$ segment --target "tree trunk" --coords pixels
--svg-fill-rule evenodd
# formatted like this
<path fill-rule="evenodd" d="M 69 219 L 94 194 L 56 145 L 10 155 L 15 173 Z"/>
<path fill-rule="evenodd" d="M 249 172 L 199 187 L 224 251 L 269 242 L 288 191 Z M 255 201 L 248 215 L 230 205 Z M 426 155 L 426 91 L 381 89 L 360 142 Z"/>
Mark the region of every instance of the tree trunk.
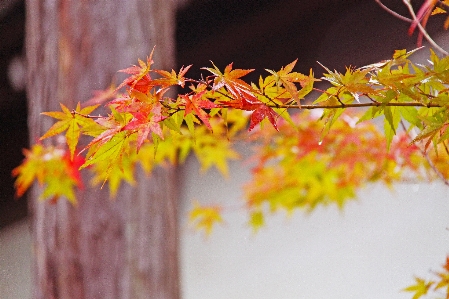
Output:
<path fill-rule="evenodd" d="M 38 202 L 39 190 L 35 187 L 30 197 L 30 208 L 34 256 L 34 285 L 33 298 L 77 298 L 179 298 L 177 242 L 177 205 L 174 187 L 174 169 L 156 169 L 150 179 L 138 171 L 136 188 L 122 187 L 116 200 L 110 200 L 107 188 L 87 187 L 76 195 L 80 204 L 75 208 L 63 199 L 53 205 Z M 27 0 L 26 49 L 28 69 L 28 85 L 30 142 L 34 143 L 52 124 L 52 119 L 40 115 L 41 112 L 58 110 L 60 101 L 70 108 L 74 108 L 77 102 L 90 99 L 92 90 L 107 88 L 116 76 L 116 71 L 136 63 L 138 58 L 145 59 L 156 44 L 155 56 L 156 66 L 162 68 L 171 68 L 174 64 L 174 0 L 134 0 L 118 1 L 96 0 Z"/>

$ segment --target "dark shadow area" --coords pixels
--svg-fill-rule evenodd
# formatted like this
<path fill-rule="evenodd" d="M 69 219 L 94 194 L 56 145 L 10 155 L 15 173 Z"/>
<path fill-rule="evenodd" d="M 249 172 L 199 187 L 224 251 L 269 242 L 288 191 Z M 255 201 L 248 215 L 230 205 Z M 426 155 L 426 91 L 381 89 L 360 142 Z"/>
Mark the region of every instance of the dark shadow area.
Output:
<path fill-rule="evenodd" d="M 305 1 L 288 0 L 280 1 L 212 1 L 194 1 L 177 13 L 177 60 L 179 66 L 193 64 L 193 68 L 189 72 L 190 76 L 197 78 L 201 72 L 208 75 L 207 71 L 199 71 L 201 67 L 210 66 L 212 61 L 221 69 L 233 61 L 235 68 L 253 68 L 257 70 L 248 78 L 255 82 L 261 74 L 266 74 L 265 69 L 277 70 L 296 59 L 299 59 L 295 70 L 306 73 L 312 68 L 318 77 L 322 75 L 322 68 L 315 61 L 319 61 L 328 68 L 344 71 L 345 66 L 361 66 L 390 58 L 395 49 L 407 48 L 412 49 L 416 47 L 416 34 L 410 38 L 407 33 L 409 24 L 394 17 L 381 8 L 374 0 L 355 0 L 339 1 L 327 0 Z M 386 5 L 405 16 L 409 15 L 402 1 L 384 0 Z M 431 34 L 442 29 L 442 20 L 434 16 L 429 23 L 428 29 Z M 423 1 L 416 1 L 415 8 Z"/>
<path fill-rule="evenodd" d="M 27 205 L 26 196 L 19 199 L 14 199 L 14 180 L 11 174 L 12 169 L 19 165 L 23 158 L 22 149 L 28 147 L 27 111 L 26 100 L 26 95 L 24 91 L 15 91 L 10 84 L 8 80 L 8 70 L 10 62 L 13 58 L 21 56 L 23 53 L 24 42 L 25 8 L 24 2 L 17 1 L 0 20 L 0 132 L 0 228 L 20 219 L 24 218 L 27 214 Z"/>

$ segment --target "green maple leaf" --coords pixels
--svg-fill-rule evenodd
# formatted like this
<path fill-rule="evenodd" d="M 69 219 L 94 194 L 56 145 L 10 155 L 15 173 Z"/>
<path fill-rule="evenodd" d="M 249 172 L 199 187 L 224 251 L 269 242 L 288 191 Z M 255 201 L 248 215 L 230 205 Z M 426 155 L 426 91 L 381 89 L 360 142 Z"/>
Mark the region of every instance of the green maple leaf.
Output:
<path fill-rule="evenodd" d="M 87 155 L 86 162 L 79 168 L 81 169 L 85 168 L 91 165 L 98 163 L 106 162 L 104 177 L 105 178 L 104 183 L 105 183 L 112 171 L 116 169 L 122 169 L 122 157 L 126 150 L 129 145 L 129 132 L 123 131 L 113 135 L 106 141 L 100 144 L 94 144 L 90 149 Z M 118 165 L 120 167 L 115 167 Z"/>
<path fill-rule="evenodd" d="M 135 185 L 134 172 L 136 162 L 136 158 L 137 154 L 133 151 L 129 150 L 125 155 L 122 155 L 121 163 L 119 164 L 116 163 L 111 165 L 108 160 L 103 160 L 98 162 L 94 164 L 92 168 L 95 175 L 92 180 L 92 184 L 96 185 L 108 181 L 110 195 L 113 199 L 115 197 L 122 181 L 125 181 L 131 185 Z"/>

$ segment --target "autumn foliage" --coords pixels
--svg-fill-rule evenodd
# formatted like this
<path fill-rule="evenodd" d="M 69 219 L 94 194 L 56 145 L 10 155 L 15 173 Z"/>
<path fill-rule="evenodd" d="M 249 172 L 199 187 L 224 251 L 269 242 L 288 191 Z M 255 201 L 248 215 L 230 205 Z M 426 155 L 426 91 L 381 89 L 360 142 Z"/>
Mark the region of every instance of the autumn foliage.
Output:
<path fill-rule="evenodd" d="M 448 171 L 440 157 L 447 154 L 446 142 L 449 137 L 447 102 L 449 98 L 448 85 L 449 57 L 440 58 L 431 50 L 429 66 L 420 66 L 412 63 L 408 58 L 413 52 L 395 51 L 392 59 L 360 68 L 348 68 L 342 73 L 324 68 L 325 72 L 322 78 L 315 78 L 312 72 L 307 75 L 293 71 L 296 60 L 277 71 L 267 70 L 268 75 L 255 83 L 245 82 L 243 77 L 254 70 L 234 69 L 232 62 L 222 71 L 216 66 L 203 68 L 208 74 L 205 78 L 192 79 L 185 76 L 191 66 L 181 68 L 179 72 L 152 69 L 152 53 L 145 61 L 139 60 L 139 64 L 120 71 L 129 75 L 116 89 L 102 92 L 88 102 L 97 104 L 69 108 L 61 104 L 61 111 L 42 113 L 57 120 L 41 138 L 41 142 L 26 150 L 24 163 L 15 169 L 17 196 L 22 195 L 36 179 L 43 188 L 42 197 L 56 200 L 62 196 L 76 204 L 76 188 L 83 186 L 78 170 L 89 168 L 93 184 L 109 182 L 111 196 L 115 194 L 121 182 L 134 183 L 134 169 L 139 164 L 149 175 L 155 166 L 183 162 L 191 151 L 196 155 L 204 170 L 214 166 L 227 176 L 227 161 L 240 157 L 233 147 L 236 141 L 250 140 L 254 146 L 252 181 L 246 184 L 247 206 L 252 216 L 255 212 L 259 218 L 266 203 L 270 210 L 304 208 L 310 210 L 321 204 L 336 204 L 342 208 L 346 200 L 355 197 L 357 189 L 369 182 L 381 181 L 388 184 L 406 179 L 446 179 Z M 44 140 L 65 135 L 65 144 L 44 146 Z M 185 89 L 175 97 L 166 96 L 167 92 L 177 86 Z M 101 104 L 110 111 L 105 115 L 91 115 Z M 369 120 L 382 117 L 383 133 Z M 91 137 L 82 149 L 77 148 L 82 135 Z M 330 83 L 325 89 L 313 87 L 318 80 Z M 348 108 L 365 108 L 364 113 L 348 112 Z M 65 166 L 55 169 L 52 164 L 61 162 Z M 54 184 L 54 180 L 60 182 L 64 176 L 64 184 Z"/>
<path fill-rule="evenodd" d="M 248 223 L 255 231 L 264 225 L 265 214 L 282 210 L 289 213 L 298 208 L 310 211 L 319 205 L 335 205 L 342 209 L 347 201 L 356 197 L 357 190 L 369 183 L 378 182 L 391 186 L 396 182 L 441 180 L 449 186 L 448 142 L 449 136 L 449 56 L 440 58 L 430 49 L 429 65 L 414 64 L 408 57 L 416 51 L 396 50 L 391 59 L 358 68 L 349 67 L 343 72 L 333 71 L 323 66 L 324 74 L 318 78 L 310 71 L 307 75 L 294 71 L 296 60 L 277 70 L 270 70 L 256 82 L 245 81 L 245 76 L 255 70 L 237 68 L 231 63 L 222 70 L 214 64 L 201 68 L 205 72 L 200 79 L 188 78 L 187 73 L 192 66 L 182 67 L 179 72 L 153 69 L 153 52 L 144 60 L 138 60 L 138 64 L 120 71 L 128 76 L 118 87 L 96 92 L 93 98 L 75 107 L 61 106 L 61 110 L 41 113 L 57 120 L 31 149 L 25 149 L 23 163 L 14 169 L 16 194 L 19 198 L 36 182 L 40 187 L 41 199 L 54 203 L 62 197 L 77 206 L 76 192 L 84 186 L 83 179 L 88 178 L 93 186 L 108 184 L 111 196 L 115 196 L 122 181 L 133 185 L 136 167 L 140 167 L 150 176 L 153 168 L 183 162 L 191 154 L 196 155 L 203 171 L 215 166 L 224 176 L 228 176 L 228 161 L 241 158 L 234 146 L 240 142 L 249 142 L 253 151 L 249 159 L 253 178 L 243 186 L 247 198 L 242 205 L 248 212 Z M 434 272 L 435 279 L 428 280 L 417 277 L 415 283 L 403 290 L 412 293 L 414 299 L 434 293 L 449 298 L 449 257 L 440 272 Z M 402 18 L 410 22 L 410 35 L 419 27 L 418 46 L 422 41 L 429 16 L 448 13 L 449 1 L 426 0 L 416 15 L 411 9 L 412 19 Z M 190 213 L 190 221 L 198 229 L 210 233 L 214 225 L 223 221 L 221 211 L 227 207 L 201 205 L 196 201 Z M 104 115 L 94 115 L 98 107 L 103 107 Z M 444 23 L 444 28 L 449 28 L 449 16 Z M 403 1 L 410 8 L 410 1 Z M 81 171 L 90 173 L 81 176 Z"/>
<path fill-rule="evenodd" d="M 313 73 L 303 74 L 294 71 L 296 60 L 277 71 L 270 70 L 255 83 L 245 81 L 243 77 L 254 70 L 235 69 L 231 62 L 223 71 L 216 66 L 203 68 L 207 75 L 199 79 L 187 78 L 189 66 L 176 71 L 153 70 L 152 53 L 145 61 L 139 60 L 138 65 L 119 71 L 129 75 L 117 88 L 98 93 L 84 105 L 69 108 L 61 104 L 61 110 L 42 113 L 57 120 L 32 148 L 24 151 L 25 159 L 12 173 L 16 178 L 17 196 L 22 196 L 35 180 L 42 188 L 41 198 L 54 202 L 63 197 L 76 205 L 76 189 L 83 186 L 80 171 L 87 169 L 92 185 L 108 183 L 112 198 L 123 181 L 134 185 L 134 174 L 136 167 L 141 167 L 150 175 L 153 168 L 170 164 L 182 163 L 191 152 L 196 156 L 204 171 L 215 166 L 224 176 L 228 174 L 228 160 L 241 158 L 234 147 L 237 142 L 250 142 L 254 151 L 250 159 L 253 177 L 244 187 L 249 218 L 248 223 L 256 230 L 263 225 L 266 213 L 282 210 L 290 212 L 298 208 L 313 210 L 316 206 L 334 204 L 342 208 L 347 200 L 355 198 L 358 189 L 372 182 L 383 182 L 390 186 L 395 182 L 440 179 L 447 183 L 449 169 L 446 163 L 449 116 L 447 105 L 449 98 L 449 57 L 439 58 L 434 52 L 430 52 L 430 66 L 415 65 L 408 58 L 414 51 L 397 50 L 391 59 L 359 68 L 348 67 L 343 73 L 332 71 L 323 66 L 325 73 L 318 79 Z M 226 207 L 204 207 L 196 203 L 190 214 L 190 220 L 198 228 L 210 232 L 213 225 L 222 221 L 220 211 Z M 109 112 L 104 115 L 94 115 L 95 110 L 101 106 Z M 170 96 L 169 90 L 182 90 L 175 96 Z M 57 137 L 58 143 L 53 145 L 49 137 Z M 91 139 L 80 141 L 83 136 Z"/>

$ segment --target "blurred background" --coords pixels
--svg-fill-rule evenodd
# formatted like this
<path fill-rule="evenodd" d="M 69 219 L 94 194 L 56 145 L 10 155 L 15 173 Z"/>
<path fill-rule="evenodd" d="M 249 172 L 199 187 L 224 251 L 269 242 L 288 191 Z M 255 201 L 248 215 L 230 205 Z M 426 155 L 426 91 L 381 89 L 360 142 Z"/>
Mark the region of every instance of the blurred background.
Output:
<path fill-rule="evenodd" d="M 201 176 L 195 159 L 190 159 L 182 168 L 181 211 L 181 267 L 182 297 L 186 299 L 201 298 L 411 298 L 407 293 L 400 293 L 401 289 L 413 283 L 413 275 L 430 276 L 429 268 L 438 269 L 449 252 L 448 187 L 439 184 L 399 185 L 392 191 L 380 185 L 368 186 L 360 192 L 358 200 L 350 203 L 341 211 L 335 207 L 321 208 L 311 214 L 296 212 L 293 216 L 273 215 L 259 233 L 252 234 L 244 209 L 225 214 L 225 224 L 218 227 L 208 239 L 189 228 L 186 215 L 194 198 L 203 203 L 220 203 L 227 206 L 240 206 L 244 195 L 240 187 L 249 177 L 249 170 L 242 168 L 240 162 L 231 164 L 231 177 L 226 180 L 213 170 Z M 373 0 L 260 1 L 214 0 L 189 0 L 180 5 L 176 17 L 176 58 L 178 66 L 194 64 L 188 74 L 194 78 L 200 76 L 200 67 L 209 66 L 211 61 L 221 68 L 233 61 L 236 68 L 256 68 L 250 80 L 256 81 L 265 68 L 276 70 L 298 58 L 296 71 L 307 73 L 311 67 L 318 78 L 322 72 L 316 60 L 329 68 L 343 71 L 345 66 L 359 66 L 390 58 L 395 49 L 416 48 L 416 36 L 407 36 L 408 24 L 395 18 L 380 8 Z M 28 146 L 24 51 L 25 3 L 18 0 L 0 0 L 0 279 L 0 298 L 28 298 L 31 287 L 31 246 L 27 220 L 27 198 L 15 199 L 11 171 L 22 159 L 21 149 Z M 443 45 L 447 39 L 441 29 L 442 23 L 437 17 L 427 28 Z M 390 0 L 383 2 L 397 12 L 408 15 L 401 0 Z M 429 51 L 425 49 L 414 56 L 422 61 Z"/>

